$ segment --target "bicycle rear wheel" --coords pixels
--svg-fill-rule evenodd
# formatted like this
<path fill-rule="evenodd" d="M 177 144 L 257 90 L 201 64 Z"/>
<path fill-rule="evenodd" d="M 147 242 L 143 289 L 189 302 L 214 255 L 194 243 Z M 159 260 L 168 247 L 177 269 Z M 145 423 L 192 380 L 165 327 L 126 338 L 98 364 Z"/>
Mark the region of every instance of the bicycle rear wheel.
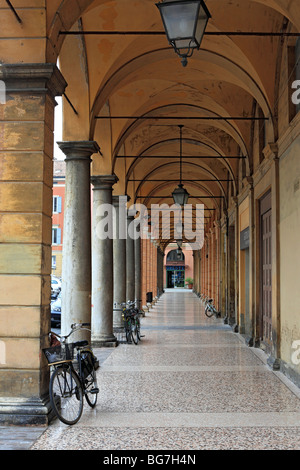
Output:
<path fill-rule="evenodd" d="M 97 399 L 99 391 L 96 378 L 96 373 L 94 369 L 91 374 L 86 378 L 85 385 L 85 397 L 88 404 L 91 408 L 95 407 L 97 403 Z"/>
<path fill-rule="evenodd" d="M 211 318 L 214 314 L 214 312 L 212 308 L 208 305 L 207 305 L 205 309 L 205 315 L 209 318 Z"/>
<path fill-rule="evenodd" d="M 51 406 L 59 420 L 68 425 L 72 425 L 77 423 L 82 415 L 83 407 L 83 392 L 79 377 L 77 375 L 73 369 L 69 366 L 63 366 L 55 369 L 50 380 L 49 391 Z"/>
<path fill-rule="evenodd" d="M 81 373 L 83 374 L 82 379 L 84 390 L 85 397 L 88 404 L 91 408 L 95 408 L 97 401 L 97 397 L 99 392 L 96 375 L 96 371 L 94 367 L 94 363 L 95 359 L 91 351 L 82 351 L 81 356 Z"/>
<path fill-rule="evenodd" d="M 139 341 L 141 341 L 141 326 L 140 319 L 138 316 L 137 321 L 137 336 Z"/>

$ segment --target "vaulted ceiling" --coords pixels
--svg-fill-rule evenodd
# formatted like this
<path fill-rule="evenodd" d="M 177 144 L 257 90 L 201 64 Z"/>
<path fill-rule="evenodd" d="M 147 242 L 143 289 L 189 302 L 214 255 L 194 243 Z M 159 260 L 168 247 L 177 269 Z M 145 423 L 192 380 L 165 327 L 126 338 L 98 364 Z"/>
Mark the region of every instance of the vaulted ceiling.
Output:
<path fill-rule="evenodd" d="M 148 204 L 155 203 L 172 203 L 170 196 L 179 179 L 179 125 L 183 125 L 183 175 L 184 185 L 193 198 L 192 203 L 201 202 L 205 204 L 212 219 L 220 215 L 220 209 L 228 204 L 228 194 L 236 196 L 242 165 L 248 175 L 252 167 L 252 137 L 254 121 L 247 119 L 255 116 L 270 118 L 259 122 L 268 142 L 273 142 L 277 134 L 276 110 L 277 98 L 276 78 L 281 38 L 272 36 L 253 36 L 205 35 L 200 51 L 196 51 L 185 69 L 168 43 L 165 34 L 152 35 L 148 32 L 164 31 L 155 0 L 69 1 L 50 0 L 48 12 L 49 59 L 53 60 L 58 54 L 60 68 L 68 84 L 66 93 L 74 108 L 64 101 L 64 140 L 97 140 L 102 152 L 93 158 L 93 174 L 117 174 L 119 182 L 115 187 L 115 194 L 129 194 L 132 201 Z M 212 16 L 207 32 L 253 31 L 264 32 L 296 31 L 300 26 L 300 5 L 298 0 L 207 0 L 206 4 Z M 60 34 L 67 31 L 76 32 L 98 31 L 102 34 Z M 117 33 L 143 31 L 145 35 Z"/>

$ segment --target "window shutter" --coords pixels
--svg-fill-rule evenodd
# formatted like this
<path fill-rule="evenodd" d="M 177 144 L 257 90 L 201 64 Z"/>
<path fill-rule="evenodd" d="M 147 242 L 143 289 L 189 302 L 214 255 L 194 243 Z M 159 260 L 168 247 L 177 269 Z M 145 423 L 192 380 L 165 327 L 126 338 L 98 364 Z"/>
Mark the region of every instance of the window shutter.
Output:
<path fill-rule="evenodd" d="M 59 197 L 57 199 L 57 212 L 60 213 L 62 212 L 62 199 L 63 198 Z"/>
<path fill-rule="evenodd" d="M 57 230 L 57 245 L 60 245 L 61 243 L 61 230 L 59 227 Z"/>

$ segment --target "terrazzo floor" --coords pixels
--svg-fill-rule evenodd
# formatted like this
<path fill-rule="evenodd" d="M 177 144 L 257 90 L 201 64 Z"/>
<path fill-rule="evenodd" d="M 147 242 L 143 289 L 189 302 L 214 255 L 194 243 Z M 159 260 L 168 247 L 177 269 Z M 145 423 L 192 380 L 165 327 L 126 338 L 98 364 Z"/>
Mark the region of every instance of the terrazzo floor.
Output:
<path fill-rule="evenodd" d="M 98 371 L 98 382 L 100 389 L 97 408 L 93 411 L 86 405 L 80 423 L 71 427 L 56 421 L 48 427 L 30 449 L 37 450 L 193 450 L 300 450 L 300 390 L 280 373 L 272 371 L 266 364 L 266 356 L 262 351 L 247 347 L 240 336 L 235 333 L 219 319 L 205 317 L 201 301 L 190 291 L 167 291 L 142 320 L 142 332 L 145 336 L 138 345 L 119 344 L 118 348 L 94 350 L 102 365 Z"/>

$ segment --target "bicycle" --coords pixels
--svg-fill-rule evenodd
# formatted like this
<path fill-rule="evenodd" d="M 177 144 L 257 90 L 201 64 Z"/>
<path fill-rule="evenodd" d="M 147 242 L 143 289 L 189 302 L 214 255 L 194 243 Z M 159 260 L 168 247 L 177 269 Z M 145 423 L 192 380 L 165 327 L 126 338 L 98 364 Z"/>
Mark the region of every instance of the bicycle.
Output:
<path fill-rule="evenodd" d="M 132 341 L 137 345 L 139 341 L 140 341 L 142 337 L 141 333 L 140 314 L 139 309 L 135 307 L 135 302 L 129 301 L 127 303 L 123 303 L 119 304 L 123 309 L 122 316 L 124 322 L 124 326 L 125 330 L 126 340 L 128 343 L 132 343 Z"/>
<path fill-rule="evenodd" d="M 55 414 L 59 420 L 68 425 L 75 425 L 79 420 L 83 411 L 84 395 L 89 406 L 93 408 L 96 406 L 99 389 L 97 385 L 96 371 L 99 367 L 99 363 L 87 341 L 79 341 L 72 343 L 68 343 L 68 338 L 76 331 L 85 329 L 89 331 L 90 323 L 71 324 L 71 332 L 66 336 L 61 336 L 52 332 L 49 333 L 50 339 L 50 348 L 43 349 L 49 365 L 53 370 L 50 379 L 49 389 L 50 403 Z M 74 359 L 74 350 L 77 350 L 76 361 Z"/>
<path fill-rule="evenodd" d="M 217 311 L 213 303 L 213 299 L 209 299 L 209 297 L 206 301 L 205 313 L 208 318 L 211 318 L 214 314 L 216 317 L 217 318 L 221 316 L 221 313 Z"/>

